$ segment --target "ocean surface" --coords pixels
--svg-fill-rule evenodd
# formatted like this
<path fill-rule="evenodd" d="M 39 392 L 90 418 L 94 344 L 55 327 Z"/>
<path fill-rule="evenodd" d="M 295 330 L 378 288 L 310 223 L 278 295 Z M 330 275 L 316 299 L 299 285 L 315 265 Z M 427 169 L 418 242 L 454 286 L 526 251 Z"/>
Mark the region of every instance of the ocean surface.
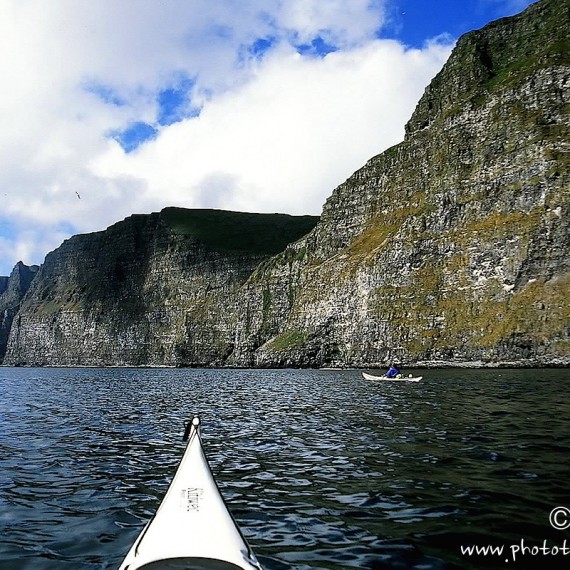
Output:
<path fill-rule="evenodd" d="M 558 527 L 570 522 L 570 370 L 425 370 L 420 384 L 365 381 L 358 371 L 127 369 L 0 369 L 0 568 L 4 570 L 115 569 L 160 502 L 183 452 L 183 421 L 200 414 L 203 440 L 214 474 L 238 523 L 266 570 L 325 568 L 329 569 L 534 568 L 570 567 L 570 529 L 553 528 L 550 517 Z M 467 549 L 492 547 L 498 549 L 470 553 Z"/>

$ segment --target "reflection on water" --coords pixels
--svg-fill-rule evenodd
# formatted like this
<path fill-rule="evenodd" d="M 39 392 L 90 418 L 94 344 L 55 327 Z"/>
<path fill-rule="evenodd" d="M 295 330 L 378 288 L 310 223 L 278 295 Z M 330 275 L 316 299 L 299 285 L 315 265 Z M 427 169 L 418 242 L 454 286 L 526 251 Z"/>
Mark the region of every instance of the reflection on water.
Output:
<path fill-rule="evenodd" d="M 202 416 L 204 445 L 223 493 L 263 565 L 267 570 L 325 568 L 471 568 L 506 567 L 504 558 L 461 555 L 461 546 L 516 543 L 561 545 L 567 534 L 553 529 L 548 522 L 549 512 L 558 505 L 570 506 L 567 459 L 570 443 L 567 371 L 424 371 L 424 382 L 391 384 L 366 381 L 355 371 L 279 371 L 87 369 L 0 369 L 0 560 L 2 569 L 116 568 L 143 525 L 156 509 L 182 454 L 182 422 L 197 412 Z M 528 556 L 516 567 L 552 567 L 564 557 L 544 559 Z"/>

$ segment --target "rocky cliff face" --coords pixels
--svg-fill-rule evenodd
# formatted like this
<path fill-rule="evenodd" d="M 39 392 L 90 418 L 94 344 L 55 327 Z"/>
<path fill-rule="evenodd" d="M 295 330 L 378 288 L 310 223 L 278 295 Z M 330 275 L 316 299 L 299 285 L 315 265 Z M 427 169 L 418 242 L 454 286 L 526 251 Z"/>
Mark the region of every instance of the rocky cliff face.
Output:
<path fill-rule="evenodd" d="M 9 277 L 0 277 L 0 363 L 4 357 L 9 334 L 12 326 L 13 320 L 19 309 L 21 302 L 28 290 L 34 277 L 38 270 L 38 266 L 27 266 L 20 261 L 14 268 Z"/>
<path fill-rule="evenodd" d="M 75 236 L 47 256 L 22 305 L 11 332 L 4 365 L 203 365 L 222 362 L 232 348 L 232 326 L 236 318 L 227 305 L 258 264 L 312 229 L 317 221 L 317 217 L 250 214 L 205 210 L 186 210 L 170 208 L 157 214 L 132 216 L 102 232 Z"/>
<path fill-rule="evenodd" d="M 373 365 L 396 359 L 408 363 L 432 361 L 470 362 L 565 363 L 570 362 L 569 185 L 568 163 L 570 74 L 568 54 L 569 2 L 544 0 L 517 17 L 501 20 L 461 38 L 447 64 L 427 89 L 407 127 L 405 141 L 374 158 L 337 189 L 325 204 L 320 223 L 305 240 L 257 272 L 248 283 L 248 307 L 258 308 L 240 328 L 242 351 L 235 351 L 236 361 L 250 364 Z M 262 343 L 252 354 L 251 348 Z"/>
<path fill-rule="evenodd" d="M 47 258 L 21 306 L 10 335 L 5 362 L 37 364 L 137 364 L 275 366 L 372 366 L 396 359 L 406 364 L 432 362 L 507 362 L 529 364 L 570 364 L 570 259 L 568 146 L 570 77 L 569 44 L 569 0 L 543 0 L 516 17 L 501 20 L 461 38 L 447 64 L 429 86 L 407 126 L 405 141 L 371 160 L 331 194 L 316 227 L 313 220 L 275 250 L 257 245 L 228 252 L 237 234 L 191 229 L 179 211 L 132 218 L 99 234 L 73 237 Z"/>

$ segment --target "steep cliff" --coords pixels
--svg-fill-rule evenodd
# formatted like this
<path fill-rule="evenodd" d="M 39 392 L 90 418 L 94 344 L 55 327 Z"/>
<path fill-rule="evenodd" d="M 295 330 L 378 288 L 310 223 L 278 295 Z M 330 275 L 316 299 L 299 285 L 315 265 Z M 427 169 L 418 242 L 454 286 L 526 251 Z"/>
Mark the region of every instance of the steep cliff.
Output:
<path fill-rule="evenodd" d="M 159 213 L 133 216 L 101 232 L 75 236 L 47 256 L 22 305 L 11 332 L 4 363 L 11 365 L 195 365 L 221 362 L 232 349 L 232 325 L 236 315 L 225 307 L 258 264 L 313 228 L 318 218 L 309 216 L 296 217 L 276 214 L 250 214 L 209 210 L 188 210 L 169 208 Z"/>
<path fill-rule="evenodd" d="M 430 84 L 406 127 L 405 141 L 372 159 L 331 194 L 316 225 L 316 218 L 264 217 L 242 214 L 167 209 L 159 214 L 132 217 L 100 233 L 74 237 L 47 256 L 12 325 L 4 363 L 113 365 L 372 366 L 396 359 L 408 365 L 430 362 L 514 363 L 519 365 L 570 364 L 569 100 L 570 96 L 569 19 L 570 0 L 542 0 L 517 17 L 500 20 L 461 38 L 446 65 Z"/>
<path fill-rule="evenodd" d="M 27 266 L 21 262 L 18 262 L 9 277 L 0 277 L 0 363 L 4 357 L 9 334 L 12 326 L 13 320 L 19 309 L 23 298 L 27 292 L 35 275 L 39 269 L 38 266 Z"/>
<path fill-rule="evenodd" d="M 248 319 L 239 324 L 240 341 L 233 355 L 236 363 L 263 365 L 374 365 L 396 359 L 408 363 L 432 361 L 470 362 L 570 363 L 570 288 L 569 175 L 568 171 L 570 74 L 569 59 L 569 1 L 542 0 L 517 17 L 501 20 L 461 38 L 446 65 L 426 90 L 406 128 L 405 141 L 374 158 L 338 188 L 326 202 L 319 225 L 303 242 L 258 270 L 247 284 Z"/>

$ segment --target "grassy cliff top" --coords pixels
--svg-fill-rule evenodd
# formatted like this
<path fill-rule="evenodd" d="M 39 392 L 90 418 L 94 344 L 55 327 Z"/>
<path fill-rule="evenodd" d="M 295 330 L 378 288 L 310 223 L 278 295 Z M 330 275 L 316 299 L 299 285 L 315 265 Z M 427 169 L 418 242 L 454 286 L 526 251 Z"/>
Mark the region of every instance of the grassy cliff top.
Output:
<path fill-rule="evenodd" d="M 208 209 L 187 209 L 170 207 L 161 211 L 160 216 L 166 226 L 176 233 L 193 236 L 207 247 L 218 251 L 233 252 L 243 252 L 272 255 L 281 252 L 290 243 L 299 239 L 313 229 L 319 218 L 315 216 L 294 216 L 283 214 L 270 214 L 248 213 Z"/>

